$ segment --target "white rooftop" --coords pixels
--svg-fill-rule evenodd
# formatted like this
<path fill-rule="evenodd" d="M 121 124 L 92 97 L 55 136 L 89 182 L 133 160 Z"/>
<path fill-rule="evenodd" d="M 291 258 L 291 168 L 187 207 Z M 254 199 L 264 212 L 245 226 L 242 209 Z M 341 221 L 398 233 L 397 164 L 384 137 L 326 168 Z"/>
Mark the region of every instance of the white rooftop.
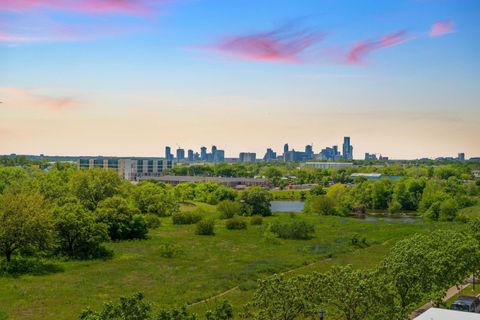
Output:
<path fill-rule="evenodd" d="M 480 314 L 466 312 L 435 308 L 430 308 L 419 316 L 413 320 L 480 320 Z"/>

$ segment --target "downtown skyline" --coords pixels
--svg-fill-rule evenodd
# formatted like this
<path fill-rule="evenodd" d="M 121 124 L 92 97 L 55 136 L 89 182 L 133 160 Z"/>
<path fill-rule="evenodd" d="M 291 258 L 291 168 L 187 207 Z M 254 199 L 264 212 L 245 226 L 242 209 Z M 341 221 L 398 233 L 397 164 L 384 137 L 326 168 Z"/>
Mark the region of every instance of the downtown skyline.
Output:
<path fill-rule="evenodd" d="M 225 157 L 237 157 L 240 152 L 250 151 L 262 156 L 268 146 L 279 153 L 286 141 L 297 151 L 312 143 L 317 152 L 326 146 L 341 145 L 340 137 L 351 135 L 355 147 L 354 158 L 361 159 L 367 151 L 387 155 L 392 159 L 436 158 L 464 152 L 469 157 L 480 156 L 479 130 L 480 116 L 480 63 L 477 56 L 480 46 L 480 6 L 478 2 L 467 0 L 424 1 L 416 0 L 379 3 L 375 1 L 299 1 L 294 3 L 262 0 L 249 2 L 212 0 L 152 1 L 0 0 L 0 154 L 98 155 L 113 156 L 155 156 L 163 154 L 164 145 L 196 150 L 208 140 L 225 150 Z"/>

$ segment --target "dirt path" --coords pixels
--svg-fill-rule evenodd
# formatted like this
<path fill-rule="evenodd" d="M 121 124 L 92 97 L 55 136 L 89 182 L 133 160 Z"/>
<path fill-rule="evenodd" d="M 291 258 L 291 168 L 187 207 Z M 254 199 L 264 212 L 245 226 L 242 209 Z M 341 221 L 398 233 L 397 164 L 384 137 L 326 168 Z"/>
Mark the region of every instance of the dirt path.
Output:
<path fill-rule="evenodd" d="M 192 303 L 187 305 L 187 307 L 192 307 L 209 301 L 214 300 L 230 293 L 240 288 L 239 287 L 238 285 L 236 286 L 231 288 L 218 294 L 202 300 Z M 331 258 L 327 258 L 319 261 L 313 262 L 309 264 L 298 267 L 288 270 L 285 271 L 279 274 L 280 275 L 288 274 L 294 272 L 303 268 L 306 268 L 315 264 L 331 260 Z"/>

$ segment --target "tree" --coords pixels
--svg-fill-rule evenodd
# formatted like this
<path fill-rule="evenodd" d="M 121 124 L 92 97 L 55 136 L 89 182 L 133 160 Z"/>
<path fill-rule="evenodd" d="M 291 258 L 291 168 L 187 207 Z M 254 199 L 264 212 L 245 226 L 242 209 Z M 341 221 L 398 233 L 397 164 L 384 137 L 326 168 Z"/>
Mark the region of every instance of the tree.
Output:
<path fill-rule="evenodd" d="M 51 243 L 51 234 L 52 228 L 50 211 L 42 196 L 38 193 L 28 193 L 24 192 L 16 193 L 6 192 L 0 199 L 0 251 L 4 256 L 8 264 L 11 260 L 11 257 L 14 252 L 26 249 L 34 249 L 41 250 L 47 248 Z"/>
<path fill-rule="evenodd" d="M 312 187 L 309 191 L 310 194 L 314 196 L 325 195 L 326 193 L 325 189 L 320 185 L 315 185 L 317 186 Z"/>
<path fill-rule="evenodd" d="M 324 274 L 314 273 L 311 280 L 315 285 L 316 290 L 313 294 L 316 298 L 317 303 L 323 306 L 322 308 L 329 310 L 328 314 L 338 314 L 342 316 L 342 319 L 349 320 L 356 320 L 373 319 L 375 315 L 381 314 L 384 311 L 379 307 L 381 289 L 379 288 L 377 280 L 374 273 L 357 269 L 353 269 L 351 265 L 345 266 L 335 266 Z"/>
<path fill-rule="evenodd" d="M 226 320 L 233 319 L 234 315 L 234 313 L 232 305 L 226 300 L 225 299 L 222 303 L 216 306 L 215 310 L 211 311 L 207 311 L 205 315 L 206 320 Z"/>
<path fill-rule="evenodd" d="M 445 221 L 451 221 L 455 219 L 457 214 L 458 208 L 457 202 L 453 199 L 450 198 L 445 200 L 440 204 L 439 211 L 439 219 Z"/>
<path fill-rule="evenodd" d="M 95 212 L 97 222 L 105 223 L 108 227 L 108 231 L 109 235 L 112 240 L 139 239 L 146 239 L 148 231 L 146 220 L 137 208 L 133 206 L 124 199 L 118 196 L 115 196 L 104 200 L 98 204 L 97 210 Z"/>
<path fill-rule="evenodd" d="M 312 293 L 315 291 L 310 290 L 311 281 L 309 276 L 298 276 L 290 278 L 286 278 L 280 275 L 275 275 L 266 279 L 258 281 L 258 287 L 252 299 L 245 307 L 242 317 L 247 319 L 264 320 L 286 320 L 303 319 L 314 314 L 315 306 L 311 301 Z"/>
<path fill-rule="evenodd" d="M 109 239 L 108 230 L 108 226 L 103 223 L 99 223 L 95 221 L 95 216 L 81 205 L 77 203 L 68 203 L 60 207 L 57 207 L 54 212 L 54 225 L 56 236 L 58 240 L 58 249 L 60 253 L 65 254 L 71 257 L 82 258 L 93 258 L 105 253 L 105 249 L 101 247 L 101 243 Z"/>
<path fill-rule="evenodd" d="M 118 193 L 119 186 L 121 185 L 121 180 L 117 172 L 112 170 L 105 170 L 98 168 L 87 170 L 77 170 L 70 180 L 70 187 L 71 191 L 81 202 L 85 207 L 91 210 L 95 210 L 99 202 L 105 199 L 113 196 Z"/>
<path fill-rule="evenodd" d="M 335 205 L 334 201 L 329 196 L 325 195 L 322 195 L 318 196 L 313 196 L 307 199 L 305 206 L 305 211 L 309 213 L 311 213 L 323 215 L 334 215 L 336 214 Z"/>
<path fill-rule="evenodd" d="M 240 203 L 234 201 L 228 200 L 223 200 L 225 201 L 221 201 L 217 206 L 217 209 L 220 213 L 220 218 L 223 219 L 228 219 L 233 217 L 241 213 L 241 207 Z"/>
<path fill-rule="evenodd" d="M 242 210 L 242 214 L 248 216 L 255 215 L 270 216 L 271 214 L 270 203 L 272 199 L 271 193 L 263 188 L 259 187 L 250 187 L 241 194 Z"/>
<path fill-rule="evenodd" d="M 174 213 L 179 211 L 179 206 L 173 195 L 169 189 L 163 188 L 157 184 L 149 181 L 145 181 L 138 184 L 133 194 L 133 198 L 137 206 L 142 213 L 148 213 L 157 215 L 162 217 L 166 216 L 170 216 Z"/>
<path fill-rule="evenodd" d="M 141 293 L 137 293 L 129 297 L 121 297 L 119 303 L 108 302 L 104 304 L 102 311 L 98 312 L 91 310 L 93 309 L 88 308 L 81 312 L 80 319 L 83 320 L 148 320 L 153 319 L 151 313 L 151 305 L 144 301 L 144 295 Z"/>

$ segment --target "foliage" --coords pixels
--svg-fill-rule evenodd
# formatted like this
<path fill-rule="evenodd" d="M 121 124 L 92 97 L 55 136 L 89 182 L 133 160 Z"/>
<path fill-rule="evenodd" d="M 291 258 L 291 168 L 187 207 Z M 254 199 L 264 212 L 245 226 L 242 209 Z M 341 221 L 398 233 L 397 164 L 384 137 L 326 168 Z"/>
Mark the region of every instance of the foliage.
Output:
<path fill-rule="evenodd" d="M 335 204 L 333 199 L 326 195 L 320 195 L 318 196 L 313 196 L 307 199 L 304 210 L 308 213 L 318 214 L 323 215 L 335 215 L 337 212 L 335 208 Z"/>
<path fill-rule="evenodd" d="M 139 210 L 144 213 L 154 214 L 163 217 L 170 216 L 174 213 L 179 211 L 179 207 L 170 189 L 167 185 L 154 183 L 149 181 L 141 181 L 134 190 L 133 198 Z"/>
<path fill-rule="evenodd" d="M 215 221 L 212 219 L 203 219 L 205 220 L 201 220 L 196 223 L 196 234 L 199 235 L 213 235 L 215 234 L 214 229 L 215 225 Z"/>
<path fill-rule="evenodd" d="M 226 300 L 223 300 L 221 304 L 217 305 L 215 309 L 212 311 L 207 311 L 205 315 L 206 320 L 226 320 L 233 319 L 234 317 L 234 313 L 232 305 Z"/>
<path fill-rule="evenodd" d="M 165 258 L 173 258 L 180 255 L 183 251 L 181 247 L 175 243 L 167 242 L 168 243 L 163 243 L 160 247 L 160 256 L 161 256 Z"/>
<path fill-rule="evenodd" d="M 255 216 L 251 216 L 250 220 L 250 224 L 253 225 L 259 225 L 263 224 L 263 218 L 262 216 L 254 215 Z"/>
<path fill-rule="evenodd" d="M 147 214 L 143 216 L 147 224 L 147 227 L 150 229 L 156 229 L 160 227 L 161 225 L 161 221 L 159 217 L 153 214 Z"/>
<path fill-rule="evenodd" d="M 116 171 L 110 170 L 104 170 L 99 168 L 95 168 L 90 170 L 79 170 L 74 173 L 70 181 L 70 188 L 73 195 L 76 196 L 85 207 L 91 210 L 95 210 L 99 202 L 117 194 L 121 183 L 120 177 Z"/>
<path fill-rule="evenodd" d="M 260 187 L 250 187 L 241 194 L 242 208 L 242 214 L 246 216 L 256 215 L 267 216 L 271 216 L 270 202 L 272 199 L 271 193 L 264 189 Z"/>
<path fill-rule="evenodd" d="M 111 240 L 142 239 L 146 239 L 148 231 L 146 219 L 140 213 L 138 209 L 134 207 L 126 200 L 118 196 L 113 196 L 115 197 L 108 198 L 100 202 L 96 210 L 97 221 L 104 223 L 108 226 L 108 232 Z"/>
<path fill-rule="evenodd" d="M 287 239 L 303 240 L 310 239 L 315 235 L 315 229 L 313 224 L 303 220 L 294 221 L 285 223 L 276 222 L 270 226 L 270 231 L 278 235 L 280 238 Z"/>
<path fill-rule="evenodd" d="M 42 196 L 37 193 L 16 193 L 6 192 L 0 199 L 0 252 L 5 258 L 7 263 L 11 261 L 11 257 L 14 252 L 24 250 L 28 251 L 37 250 L 44 250 L 51 244 L 52 226 L 50 211 Z"/>
<path fill-rule="evenodd" d="M 202 220 L 204 214 L 203 210 L 199 209 L 194 210 L 196 211 L 186 212 L 181 212 L 173 214 L 172 217 L 173 224 L 177 225 L 194 224 Z"/>
<path fill-rule="evenodd" d="M 247 224 L 246 221 L 242 219 L 237 217 L 238 218 L 232 218 L 225 221 L 226 228 L 230 230 L 236 230 L 245 229 L 247 228 Z"/>
<path fill-rule="evenodd" d="M 92 258 L 100 256 L 106 253 L 105 249 L 101 245 L 102 242 L 109 240 L 108 227 L 106 224 L 97 222 L 94 215 L 78 203 L 68 203 L 60 207 L 57 207 L 54 212 L 54 227 L 58 244 L 58 252 L 75 258 Z"/>
<path fill-rule="evenodd" d="M 223 219 L 227 219 L 232 218 L 236 215 L 237 215 L 241 213 L 241 207 L 240 203 L 234 201 L 228 200 L 224 200 L 217 204 L 217 209 L 220 213 L 220 218 Z"/>
<path fill-rule="evenodd" d="M 153 319 L 151 312 L 151 305 L 144 301 L 144 295 L 141 293 L 136 293 L 129 297 L 120 297 L 120 301 L 117 303 L 109 302 L 104 304 L 102 311 L 96 312 L 89 308 L 81 312 L 80 319 L 85 320 L 148 320 Z"/>
<path fill-rule="evenodd" d="M 313 196 L 318 196 L 326 194 L 326 192 L 324 188 L 321 185 L 317 185 L 313 187 L 309 190 L 309 193 Z"/>
<path fill-rule="evenodd" d="M 250 302 L 245 307 L 244 312 L 241 316 L 246 319 L 265 320 L 291 320 L 301 318 L 302 316 L 306 318 L 314 315 L 314 307 L 310 299 L 311 292 L 310 291 L 309 278 L 305 276 L 299 276 L 291 278 L 286 278 L 283 276 L 275 275 L 266 279 L 258 281 L 258 288 Z"/>

